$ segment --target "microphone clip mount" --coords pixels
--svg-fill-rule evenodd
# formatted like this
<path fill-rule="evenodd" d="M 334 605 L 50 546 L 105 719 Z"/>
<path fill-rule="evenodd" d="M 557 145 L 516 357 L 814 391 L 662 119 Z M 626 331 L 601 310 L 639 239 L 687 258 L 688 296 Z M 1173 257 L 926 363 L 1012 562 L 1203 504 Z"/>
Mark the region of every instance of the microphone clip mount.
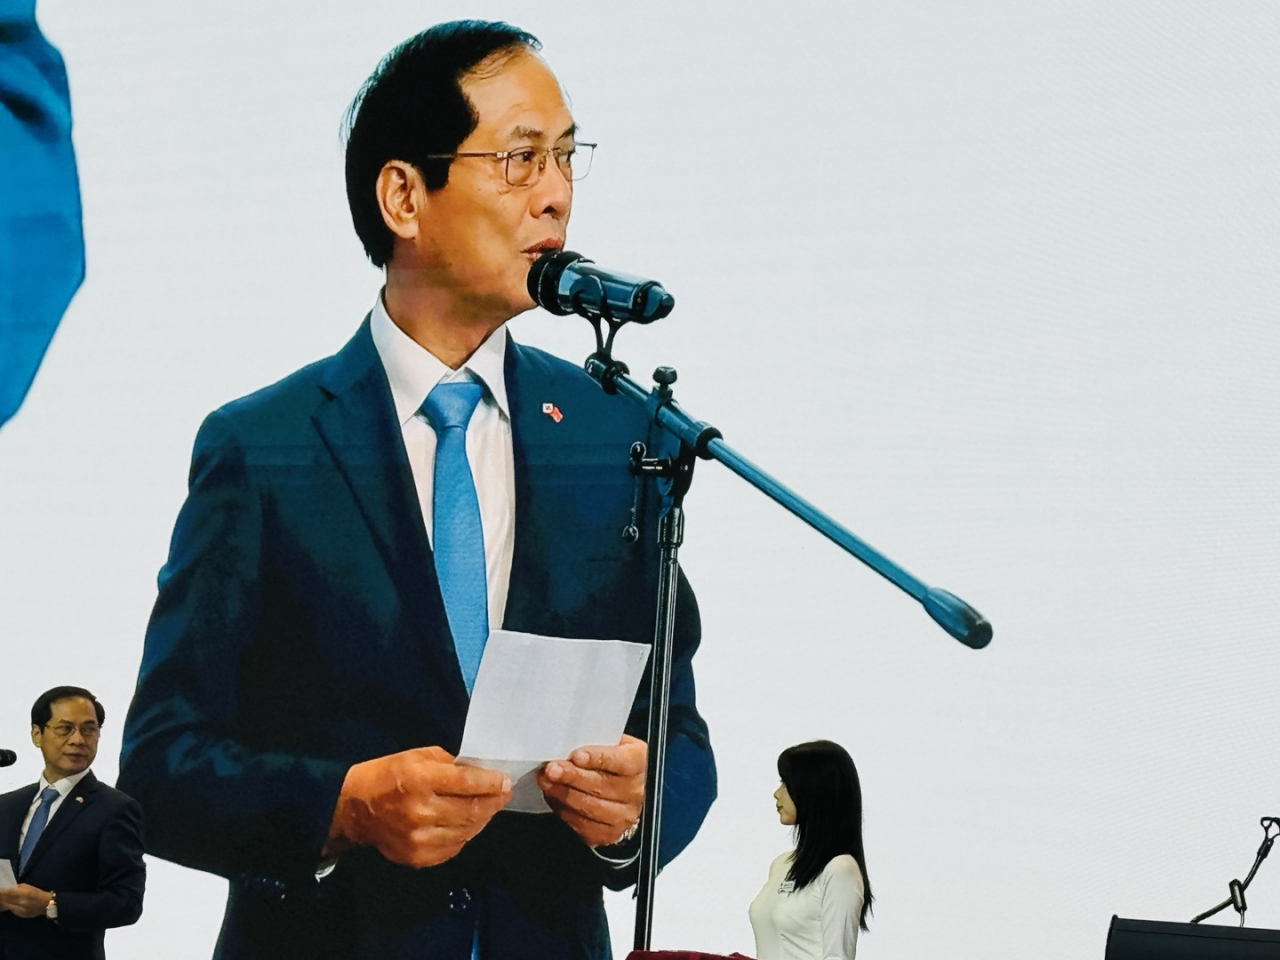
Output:
<path fill-rule="evenodd" d="M 597 349 L 592 358 L 602 359 L 606 366 L 614 367 L 613 374 L 625 375 L 630 372 L 626 365 L 612 359 L 612 348 L 616 335 L 627 320 L 617 318 L 613 315 L 601 281 L 596 277 L 585 277 L 575 283 L 570 295 L 573 303 L 573 311 L 587 318 L 595 331 Z M 612 383 L 614 376 L 609 376 L 603 383 Z M 617 390 L 606 387 L 606 392 L 613 393 Z M 607 338 L 603 330 L 606 326 L 608 330 Z"/>

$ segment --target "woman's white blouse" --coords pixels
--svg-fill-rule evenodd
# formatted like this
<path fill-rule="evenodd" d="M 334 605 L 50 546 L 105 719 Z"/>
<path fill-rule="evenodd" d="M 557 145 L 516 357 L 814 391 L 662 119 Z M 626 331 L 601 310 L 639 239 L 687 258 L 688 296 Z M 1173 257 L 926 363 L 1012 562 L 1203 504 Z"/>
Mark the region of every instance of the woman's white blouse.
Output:
<path fill-rule="evenodd" d="M 845 853 L 833 858 L 818 877 L 800 891 L 786 877 L 793 854 L 791 850 L 776 857 L 770 867 L 768 880 L 748 909 L 755 938 L 757 960 L 854 960 L 864 892 L 861 873 L 853 857 Z"/>

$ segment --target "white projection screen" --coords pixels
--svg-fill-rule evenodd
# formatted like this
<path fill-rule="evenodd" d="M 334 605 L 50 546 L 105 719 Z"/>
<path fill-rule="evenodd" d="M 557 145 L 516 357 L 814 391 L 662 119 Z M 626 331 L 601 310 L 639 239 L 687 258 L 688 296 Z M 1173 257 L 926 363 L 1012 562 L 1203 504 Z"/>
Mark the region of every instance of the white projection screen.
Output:
<path fill-rule="evenodd" d="M 705 637 L 695 670 L 720 769 L 720 795 L 695 843 L 658 878 L 654 947 L 753 952 L 746 909 L 790 835 L 773 813 L 779 750 L 815 737 L 845 744 L 863 778 L 867 864 L 877 900 L 859 958 L 1101 958 L 1111 915 L 1183 921 L 1223 899 L 1262 841 L 1259 816 L 1280 814 L 1280 674 L 1275 657 L 1280 596 L 1280 5 L 1270 2 L 511 3 L 40 1 L 37 16 L 68 65 L 84 211 L 88 270 L 22 410 L 0 433 L 0 746 L 18 749 L 20 764 L 0 771 L 0 792 L 34 781 L 40 763 L 27 735 L 30 701 L 56 683 L 90 686 L 109 711 L 97 773 L 115 781 L 121 729 L 197 426 L 208 411 L 341 347 L 381 286 L 349 223 L 339 127 L 347 103 L 384 53 L 430 23 L 463 17 L 510 20 L 539 36 L 586 138 L 601 143 L 589 178 L 577 186 L 569 245 L 610 267 L 660 279 L 678 302 L 669 319 L 621 333 L 617 352 L 644 381 L 659 363 L 678 368 L 677 396 L 688 411 L 719 426 L 729 442 L 922 579 L 962 595 L 994 623 L 994 642 L 977 652 L 952 641 L 912 600 L 715 464 L 700 464 L 688 502 L 683 566 L 698 594 Z M 108 953 L 137 960 L 209 957 L 221 918 L 226 881 L 151 859 L 145 914 L 136 926 L 108 933 Z M 588 323 L 536 312 L 513 321 L 513 336 L 578 362 L 593 348 Z M 1249 892 L 1249 926 L 1280 928 L 1280 863 L 1264 864 Z M 630 950 L 633 899 L 607 895 L 617 958 Z"/>

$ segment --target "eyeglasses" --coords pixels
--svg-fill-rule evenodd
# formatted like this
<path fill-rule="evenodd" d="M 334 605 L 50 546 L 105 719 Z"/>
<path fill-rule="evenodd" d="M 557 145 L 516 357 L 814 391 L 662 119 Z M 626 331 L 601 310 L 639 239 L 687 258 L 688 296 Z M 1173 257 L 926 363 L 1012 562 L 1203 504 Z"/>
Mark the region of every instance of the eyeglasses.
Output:
<path fill-rule="evenodd" d="M 51 726 L 46 724 L 44 729 L 48 730 L 56 737 L 63 740 L 67 739 L 78 730 L 82 738 L 86 741 L 94 741 L 100 737 L 101 729 L 97 723 L 87 722 L 78 726 L 67 722 L 62 722 Z"/>
<path fill-rule="evenodd" d="M 508 185 L 520 187 L 531 185 L 539 180 L 546 166 L 548 157 L 554 156 L 559 170 L 566 180 L 572 182 L 584 179 L 589 172 L 596 143 L 579 142 L 567 147 L 555 146 L 544 149 L 523 147 L 507 151 L 465 152 L 426 155 L 425 159 L 452 159 L 469 157 L 482 158 L 487 157 L 504 162 L 504 175 Z"/>

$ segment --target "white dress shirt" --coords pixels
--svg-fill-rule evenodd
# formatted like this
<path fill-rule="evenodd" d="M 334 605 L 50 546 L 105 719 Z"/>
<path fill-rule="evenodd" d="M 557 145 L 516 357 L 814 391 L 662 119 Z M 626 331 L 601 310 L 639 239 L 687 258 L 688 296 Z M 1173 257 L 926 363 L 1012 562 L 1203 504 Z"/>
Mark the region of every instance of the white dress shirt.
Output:
<path fill-rule="evenodd" d="M 434 456 L 438 437 L 419 408 L 437 383 L 469 379 L 482 383 L 486 389 L 468 425 L 466 451 L 476 488 L 485 551 L 489 626 L 491 630 L 501 627 L 507 601 L 514 545 L 515 492 L 513 445 L 505 377 L 507 334 L 505 324 L 488 337 L 462 367 L 454 371 L 401 330 L 388 315 L 380 294 L 371 314 L 371 334 L 389 382 L 429 541 L 433 530 Z"/>
<path fill-rule="evenodd" d="M 794 852 L 790 851 L 775 858 L 770 867 L 768 880 L 749 908 L 749 917 L 754 932 L 757 960 L 854 960 L 864 891 L 861 872 L 852 855 L 842 854 L 833 858 L 819 875 L 802 889 L 796 890 L 792 881 L 786 879 Z"/>
<path fill-rule="evenodd" d="M 41 802 L 40 796 L 47 787 L 52 786 L 58 791 L 59 796 L 51 805 L 46 823 L 46 827 L 58 810 L 65 799 L 79 782 L 89 773 L 87 768 L 80 773 L 49 783 L 42 774 L 37 784 L 36 795 L 24 819 L 20 830 L 18 847 L 20 851 L 31 822 Z"/>

